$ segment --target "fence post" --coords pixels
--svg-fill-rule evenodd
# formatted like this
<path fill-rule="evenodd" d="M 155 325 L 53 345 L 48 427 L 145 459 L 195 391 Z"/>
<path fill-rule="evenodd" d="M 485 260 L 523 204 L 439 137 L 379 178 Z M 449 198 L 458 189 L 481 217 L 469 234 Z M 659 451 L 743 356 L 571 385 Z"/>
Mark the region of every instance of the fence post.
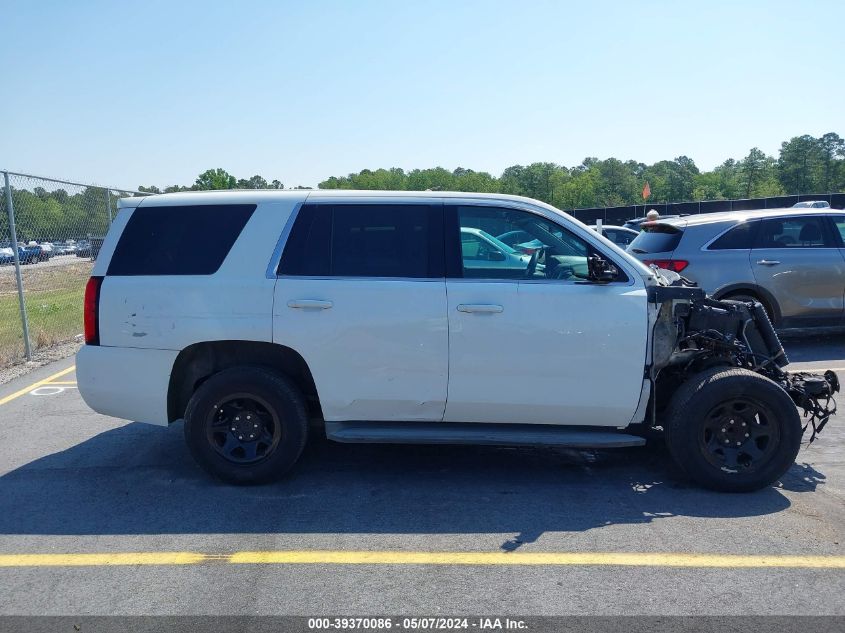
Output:
<path fill-rule="evenodd" d="M 112 222 L 112 212 L 110 202 L 110 190 L 106 188 L 105 192 L 106 196 L 106 204 L 108 216 L 109 226 L 110 229 Z M 92 251 L 93 254 L 93 248 Z"/>
<path fill-rule="evenodd" d="M 26 360 L 32 360 L 32 353 L 30 341 L 28 321 L 24 297 L 17 238 L 15 224 L 15 218 L 12 195 L 8 172 L 4 172 L 4 180 L 10 231 L 11 246 L 13 253 L 20 312 L 21 316 L 22 328 Z"/>

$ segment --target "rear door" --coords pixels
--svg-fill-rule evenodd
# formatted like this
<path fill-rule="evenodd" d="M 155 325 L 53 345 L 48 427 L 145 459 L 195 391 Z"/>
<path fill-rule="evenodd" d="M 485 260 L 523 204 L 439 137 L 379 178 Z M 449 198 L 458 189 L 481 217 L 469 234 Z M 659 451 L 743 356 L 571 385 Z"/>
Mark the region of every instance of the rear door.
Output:
<path fill-rule="evenodd" d="M 771 292 L 778 302 L 785 326 L 817 325 L 840 322 L 845 312 L 845 265 L 832 224 L 825 215 L 801 215 L 762 219 L 751 255 L 751 266 L 758 284 Z"/>
<path fill-rule="evenodd" d="M 447 284 L 449 327 L 449 389 L 445 421 L 574 425 L 625 426 L 630 422 L 640 398 L 646 354 L 647 328 L 647 302 L 643 279 L 623 274 L 618 282 L 599 285 L 586 283 L 587 256 L 595 250 L 582 236 L 530 210 L 477 204 L 447 207 Z M 502 255 L 490 250 L 483 261 L 479 252 L 465 246 L 464 237 L 480 231 L 497 239 L 522 230 L 529 234 L 512 247 L 524 256 L 504 251 L 510 264 L 502 267 Z"/>
<path fill-rule="evenodd" d="M 833 215 L 829 216 L 834 226 L 834 239 L 838 239 L 838 248 L 840 255 L 845 262 L 845 214 L 840 215 Z M 842 322 L 845 323 L 845 310 L 843 313 Z M 843 298 L 845 301 L 845 288 L 843 288 Z"/>
<path fill-rule="evenodd" d="M 443 206 L 429 202 L 422 204 L 375 202 L 364 204 L 323 203 L 303 205 L 295 219 L 280 262 L 273 312 L 273 341 L 300 352 L 314 378 L 325 420 L 402 421 L 442 421 L 446 399 L 448 363 L 448 334 L 443 254 Z"/>

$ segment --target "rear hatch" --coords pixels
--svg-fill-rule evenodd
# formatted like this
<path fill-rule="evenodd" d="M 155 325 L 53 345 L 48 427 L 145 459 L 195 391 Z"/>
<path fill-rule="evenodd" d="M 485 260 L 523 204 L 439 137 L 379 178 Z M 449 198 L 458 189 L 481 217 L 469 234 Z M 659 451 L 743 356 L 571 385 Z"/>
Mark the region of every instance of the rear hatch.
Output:
<path fill-rule="evenodd" d="M 673 254 L 683 237 L 684 225 L 683 221 L 677 222 L 664 222 L 657 221 L 642 224 L 640 233 L 627 248 L 628 252 L 647 265 L 653 265 L 679 273 L 688 266 L 688 261 L 673 258 Z"/>

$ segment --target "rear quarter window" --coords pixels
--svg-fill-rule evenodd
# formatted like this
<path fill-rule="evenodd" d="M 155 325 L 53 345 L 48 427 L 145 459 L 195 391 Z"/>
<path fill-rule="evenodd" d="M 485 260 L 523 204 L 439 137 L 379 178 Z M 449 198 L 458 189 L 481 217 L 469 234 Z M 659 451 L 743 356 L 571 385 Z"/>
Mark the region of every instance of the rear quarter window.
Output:
<path fill-rule="evenodd" d="M 751 249 L 754 241 L 755 231 L 760 224 L 756 222 L 744 222 L 732 228 L 720 236 L 708 247 L 708 250 L 742 250 Z"/>
<path fill-rule="evenodd" d="M 674 226 L 666 224 L 658 224 L 654 225 L 643 225 L 640 234 L 633 240 L 628 248 L 632 253 L 639 254 L 669 252 L 674 250 L 678 246 L 683 234 L 682 230 Z"/>
<path fill-rule="evenodd" d="M 106 275 L 113 276 L 168 275 L 210 275 L 218 270 L 255 209 L 255 204 L 233 205 L 140 206 L 134 210 L 119 240 Z"/>

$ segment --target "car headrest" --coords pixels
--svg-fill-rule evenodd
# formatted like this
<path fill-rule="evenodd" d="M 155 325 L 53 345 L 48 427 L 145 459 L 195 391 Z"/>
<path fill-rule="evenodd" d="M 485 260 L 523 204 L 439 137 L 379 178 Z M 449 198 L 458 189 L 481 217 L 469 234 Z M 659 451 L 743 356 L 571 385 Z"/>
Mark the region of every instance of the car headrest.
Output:
<path fill-rule="evenodd" d="M 813 242 L 820 241 L 822 236 L 821 231 L 818 225 L 814 223 L 807 223 L 802 228 L 799 235 L 799 241 L 804 242 Z"/>

